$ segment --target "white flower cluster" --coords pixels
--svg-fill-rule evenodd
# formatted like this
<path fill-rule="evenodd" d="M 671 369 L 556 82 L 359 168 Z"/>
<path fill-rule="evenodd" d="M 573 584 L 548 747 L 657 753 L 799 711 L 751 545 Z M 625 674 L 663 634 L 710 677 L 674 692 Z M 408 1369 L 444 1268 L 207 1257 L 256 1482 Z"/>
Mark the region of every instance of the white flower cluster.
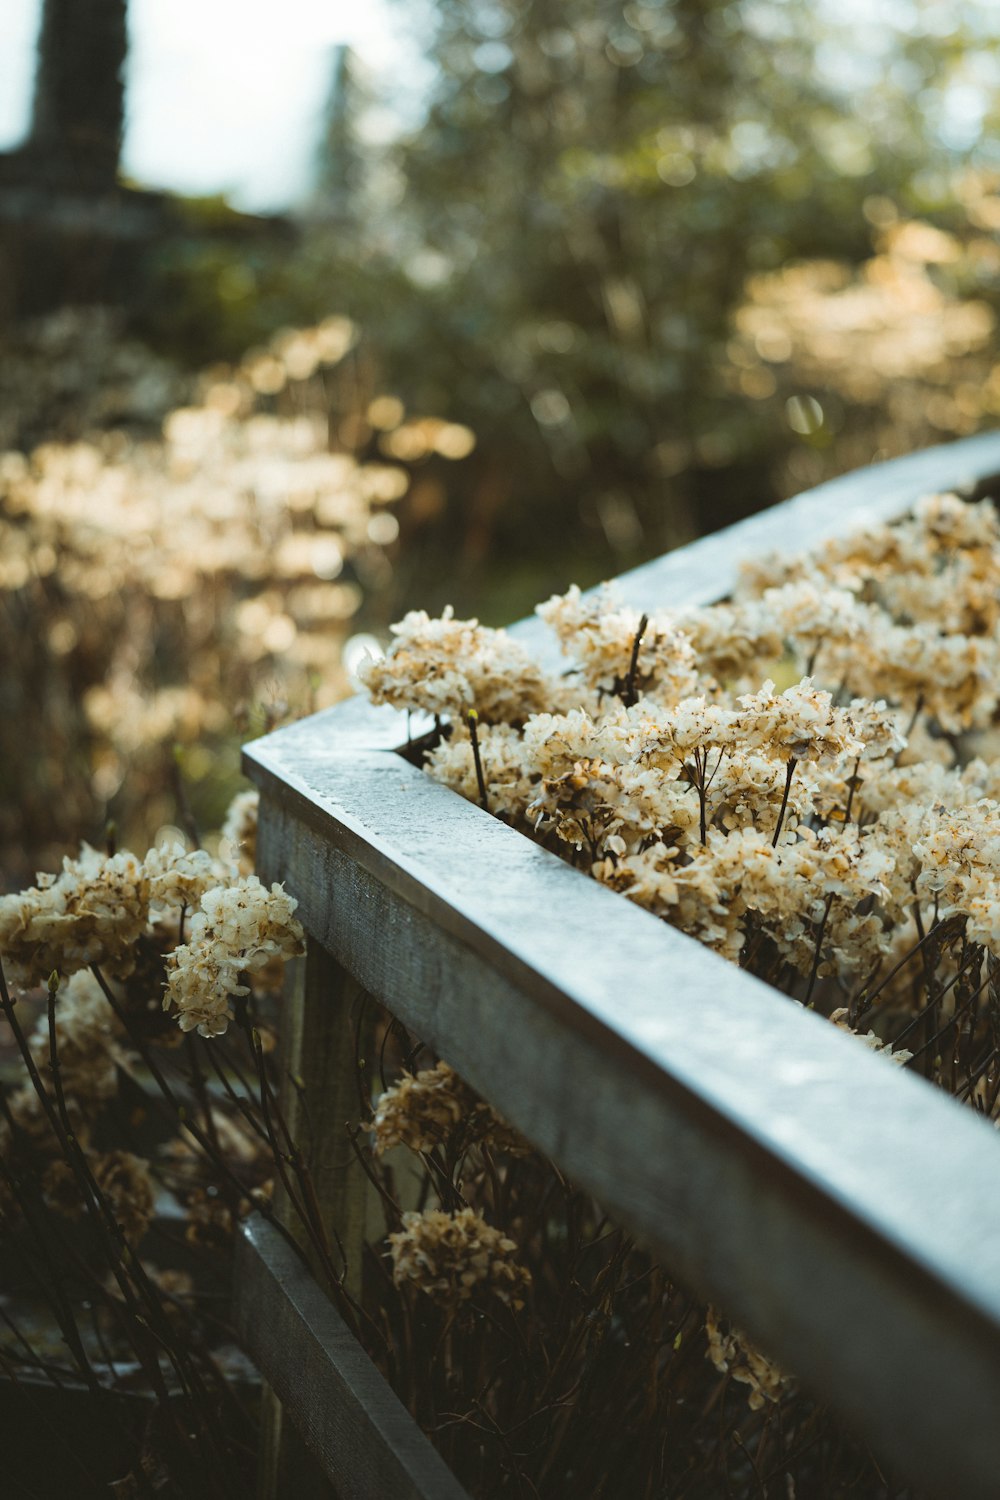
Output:
<path fill-rule="evenodd" d="M 195 908 L 207 892 L 219 882 L 218 868 L 205 850 L 188 851 L 177 842 L 152 848 L 147 854 L 143 863 L 149 882 L 149 898 L 151 908 Z"/>
<path fill-rule="evenodd" d="M 211 1036 L 226 1031 L 231 999 L 250 992 L 243 979 L 303 950 L 303 930 L 294 915 L 297 902 L 275 883 L 268 891 L 255 875 L 233 873 L 244 858 L 239 845 L 253 838 L 255 805 L 252 794 L 238 799 L 228 818 L 236 858 L 226 866 L 202 850 L 188 851 L 178 842 L 153 847 L 142 860 L 127 851 L 105 855 L 85 845 L 77 859 L 66 859 L 58 876 L 39 876 L 36 887 L 0 898 L 0 957 L 8 980 L 25 988 L 45 983 L 53 972 L 70 979 L 58 998 L 57 1031 L 64 1067 L 82 1098 L 109 1097 L 119 1056 L 112 1043 L 112 1013 L 96 982 L 86 971 L 98 965 L 108 979 L 129 980 L 145 947 L 155 954 L 167 953 L 168 985 L 163 1009 L 175 1011 L 181 1029 Z M 191 912 L 186 943 L 177 946 L 183 916 Z M 47 1038 L 38 1033 L 38 1046 L 47 1048 Z"/>
<path fill-rule="evenodd" d="M 539 607 L 538 613 L 552 629 L 564 650 L 571 653 L 582 681 L 598 700 L 623 693 L 635 657 L 632 690 L 658 702 L 674 703 L 698 691 L 694 646 L 684 632 L 665 618 L 648 618 L 644 626 L 637 612 L 627 609 L 614 609 L 610 592 L 605 589 L 587 598 L 575 585 L 563 597 L 556 597 Z M 553 707 L 551 697 L 545 706 Z"/>
<path fill-rule="evenodd" d="M 182 1031 L 195 1030 L 207 1037 L 224 1034 L 231 1018 L 230 1001 L 250 992 L 244 977 L 265 968 L 275 958 L 288 958 L 303 952 L 304 932 L 294 915 L 297 902 L 276 883 L 268 890 L 256 876 L 248 876 L 229 886 L 218 886 L 206 892 L 190 924 L 188 942 L 175 948 L 168 958 L 164 1009 L 175 1010 Z"/>
<path fill-rule="evenodd" d="M 456 621 L 450 608 L 437 620 L 420 611 L 412 611 L 392 628 L 395 639 L 385 658 L 365 660 L 357 672 L 374 702 L 461 718 L 474 709 L 487 722 L 514 722 L 541 708 L 550 698 L 552 686 L 544 673 L 506 632 L 481 626 L 476 620 Z"/>
<path fill-rule="evenodd" d="M 44 982 L 54 970 L 67 977 L 96 964 L 111 978 L 126 979 L 136 966 L 136 944 L 151 922 L 163 921 L 182 907 L 196 907 L 204 894 L 221 880 L 220 871 L 205 851 L 187 851 L 178 843 L 152 848 L 142 860 L 126 851 L 107 856 L 84 844 L 78 859 L 66 858 L 58 876 L 39 875 L 36 887 L 0 898 L 0 954 L 9 980 L 24 987 Z"/>
<path fill-rule="evenodd" d="M 84 844 L 78 860 L 66 858 L 59 876 L 39 875 L 37 887 L 0 898 L 0 952 L 9 980 L 25 986 L 45 981 L 54 970 L 67 975 L 99 963 L 114 977 L 126 977 L 134 966 L 134 945 L 146 927 L 149 909 L 149 878 L 141 861 L 126 851 L 108 857 Z"/>
<path fill-rule="evenodd" d="M 944 730 L 956 733 L 991 722 L 1000 701 L 1000 523 L 992 501 L 968 504 L 953 496 L 934 496 L 917 503 L 911 515 L 895 525 L 878 526 L 827 543 L 819 552 L 796 558 L 768 558 L 746 566 L 737 609 L 770 610 L 797 662 L 821 669 L 823 676 L 859 698 L 882 696 L 911 710 L 919 704 Z"/>

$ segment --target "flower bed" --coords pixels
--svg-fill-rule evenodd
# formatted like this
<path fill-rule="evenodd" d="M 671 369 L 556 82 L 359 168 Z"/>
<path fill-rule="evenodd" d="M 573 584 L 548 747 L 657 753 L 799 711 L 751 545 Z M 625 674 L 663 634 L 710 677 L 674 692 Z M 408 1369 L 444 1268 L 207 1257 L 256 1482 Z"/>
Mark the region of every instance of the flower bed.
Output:
<path fill-rule="evenodd" d="M 563 649 L 562 665 L 547 671 L 503 631 L 413 612 L 398 627 L 386 659 L 369 662 L 362 675 L 374 702 L 438 717 L 446 727 L 422 762 L 429 774 L 716 951 L 938 1082 L 993 1118 L 1000 1093 L 995 1013 L 1000 1004 L 1000 524 L 994 504 L 943 496 L 921 500 L 909 517 L 839 538 L 813 554 L 748 562 L 735 596 L 725 603 L 650 617 L 616 605 L 607 591 L 584 599 L 575 588 L 537 611 Z"/>

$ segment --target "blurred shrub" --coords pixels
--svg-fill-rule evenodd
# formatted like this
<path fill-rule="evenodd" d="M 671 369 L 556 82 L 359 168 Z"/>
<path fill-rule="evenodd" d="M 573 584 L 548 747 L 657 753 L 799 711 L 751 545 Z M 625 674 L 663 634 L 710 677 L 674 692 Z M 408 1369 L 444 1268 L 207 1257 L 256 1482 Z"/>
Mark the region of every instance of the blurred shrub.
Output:
<path fill-rule="evenodd" d="M 154 393 L 162 406 L 178 386 L 161 362 L 123 344 L 98 374 L 86 351 L 109 327 L 104 313 L 64 313 L 11 355 L 4 378 L 21 394 L 25 431 L 34 432 L 55 385 L 74 409 L 51 419 L 56 429 L 86 435 L 0 455 L 0 648 L 7 667 L 0 681 L 0 863 L 13 873 L 31 872 L 51 845 L 100 836 L 106 818 L 115 819 L 128 842 L 140 843 L 180 817 L 217 823 L 236 782 L 238 741 L 290 713 L 310 711 L 343 695 L 350 687 L 344 647 L 364 622 L 386 623 L 401 505 L 419 496 L 414 467 L 433 453 L 443 463 L 469 452 L 473 435 L 444 421 L 407 419 L 398 400 L 368 393 L 350 359 L 359 335 L 351 321 L 334 316 L 311 328 L 285 331 L 233 367 L 217 367 L 192 384 L 189 403 L 166 411 L 159 437 L 144 437 Z M 93 430 L 107 412 L 121 413 L 114 394 L 125 359 L 134 390 L 149 387 L 137 429 Z"/>
<path fill-rule="evenodd" d="M 956 195 L 963 204 L 966 219 L 946 232 L 923 220 L 903 217 L 890 199 L 872 199 L 867 208 L 877 227 L 877 252 L 855 268 L 836 261 L 803 261 L 750 277 L 727 351 L 731 389 L 755 403 L 769 429 L 780 430 L 783 421 L 800 441 L 787 452 L 775 454 L 772 472 L 777 490 L 785 495 L 836 472 L 992 426 L 1000 415 L 1000 367 L 996 354 L 997 313 L 1000 308 L 1000 248 L 988 230 L 1000 224 L 1000 183 L 975 173 L 956 179 Z"/>

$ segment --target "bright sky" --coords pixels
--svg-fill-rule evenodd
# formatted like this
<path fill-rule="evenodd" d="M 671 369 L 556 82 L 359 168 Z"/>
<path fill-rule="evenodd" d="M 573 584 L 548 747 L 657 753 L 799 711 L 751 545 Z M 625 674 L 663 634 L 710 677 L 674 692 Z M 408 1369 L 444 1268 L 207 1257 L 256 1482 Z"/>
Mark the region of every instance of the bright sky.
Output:
<path fill-rule="evenodd" d="M 122 166 L 127 174 L 147 184 L 196 193 L 226 190 L 241 207 L 267 209 L 292 203 L 308 187 L 311 154 L 331 77 L 333 46 L 347 42 L 357 51 L 393 103 L 397 118 L 418 109 L 422 81 L 427 75 L 407 19 L 415 7 L 400 0 L 230 0 L 131 0 L 129 11 L 131 40 L 127 100 L 128 122 Z M 0 0 L 0 149 L 15 144 L 27 126 L 41 0 Z"/>

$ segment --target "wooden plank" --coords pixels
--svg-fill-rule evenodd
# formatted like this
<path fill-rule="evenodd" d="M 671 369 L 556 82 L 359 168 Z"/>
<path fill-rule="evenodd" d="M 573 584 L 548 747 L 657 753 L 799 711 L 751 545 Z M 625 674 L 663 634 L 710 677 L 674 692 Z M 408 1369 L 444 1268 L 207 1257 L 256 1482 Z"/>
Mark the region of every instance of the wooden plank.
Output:
<path fill-rule="evenodd" d="M 293 1419 L 309 1449 L 343 1500 L 469 1500 L 463 1489 L 385 1382 L 293 1250 L 265 1222 L 254 1216 L 244 1224 L 237 1246 L 235 1314 L 242 1343 L 282 1401 L 286 1417 Z"/>
<path fill-rule="evenodd" d="M 345 1125 L 358 1117 L 357 1048 L 371 1038 L 371 1022 L 366 1017 L 365 995 L 351 975 L 321 946 L 310 938 L 304 960 L 289 966 L 281 1015 L 280 1062 L 282 1113 L 309 1170 L 317 1207 L 327 1235 L 334 1265 L 341 1269 L 341 1249 L 346 1260 L 345 1285 L 352 1296 L 361 1299 L 366 1221 L 372 1190 L 352 1148 Z M 293 1490 L 298 1500 L 331 1500 L 333 1491 L 270 1387 L 263 1393 L 257 1500 L 278 1500 Z M 279 1178 L 275 1192 L 275 1211 L 300 1242 L 314 1273 L 322 1278 L 319 1257 Z"/>
<path fill-rule="evenodd" d="M 327 948 L 573 1176 L 662 1250 L 669 1265 L 725 1305 L 748 1331 L 825 1396 L 901 1470 L 941 1497 L 994 1495 L 1000 1443 L 1000 1200 L 993 1189 L 1000 1160 L 995 1134 L 967 1111 L 860 1049 L 856 1043 L 430 781 L 391 752 L 406 736 L 401 716 L 350 702 L 248 747 L 246 767 L 265 793 L 259 844 L 262 874 L 285 882 L 301 900 L 303 921 Z M 1000 465 L 1000 439 L 991 436 L 848 477 L 791 504 L 821 531 L 836 499 L 836 530 L 873 505 L 892 515 L 925 491 Z M 744 522 L 681 569 L 672 604 L 728 587 L 742 549 L 759 551 L 764 530 Z"/>

